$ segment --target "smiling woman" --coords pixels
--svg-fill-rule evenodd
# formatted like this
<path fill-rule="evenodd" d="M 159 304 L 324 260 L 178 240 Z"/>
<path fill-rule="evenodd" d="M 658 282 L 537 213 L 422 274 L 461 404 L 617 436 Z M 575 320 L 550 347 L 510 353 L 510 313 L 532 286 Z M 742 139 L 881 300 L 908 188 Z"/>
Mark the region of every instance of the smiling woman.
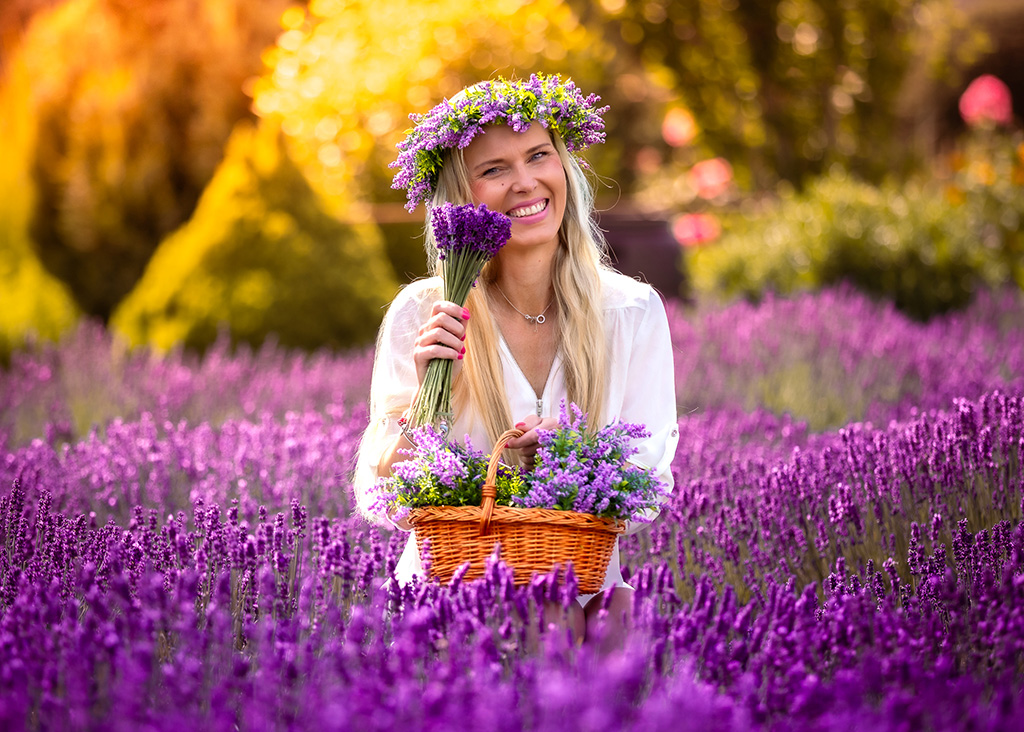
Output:
<path fill-rule="evenodd" d="M 401 426 L 432 359 L 454 359 L 452 436 L 463 436 L 477 448 L 491 446 L 513 425 L 524 434 L 506 443 L 514 458 L 526 468 L 532 467 L 542 431 L 557 426 L 560 405 L 571 401 L 588 414 L 592 430 L 618 420 L 645 425 L 652 436 L 639 442 L 632 460 L 671 486 L 670 466 L 677 440 L 672 354 L 664 305 L 652 289 L 613 271 L 608 265 L 604 241 L 593 220 L 593 194 L 577 153 L 605 138 L 596 96 L 584 97 L 570 80 L 536 75 L 525 81 L 499 79 L 474 85 L 420 117 L 399 150 L 395 187 L 406 188 L 411 209 L 422 200 L 432 210 L 446 203 L 484 205 L 511 218 L 511 238 L 483 268 L 464 308 L 443 298 L 440 276 L 411 283 L 393 301 L 379 336 L 371 393 L 371 422 L 362 442 L 354 484 L 365 513 L 376 478 L 386 476 L 411 446 Z M 601 636 L 610 646 L 620 643 L 627 625 L 632 590 L 623 582 L 616 546 L 599 595 L 581 595 L 567 622 L 578 639 L 594 638 L 602 606 L 610 611 Z M 412 536 L 394 574 L 399 583 L 425 573 Z M 430 226 L 426 227 L 426 248 L 432 271 L 442 274 Z"/>

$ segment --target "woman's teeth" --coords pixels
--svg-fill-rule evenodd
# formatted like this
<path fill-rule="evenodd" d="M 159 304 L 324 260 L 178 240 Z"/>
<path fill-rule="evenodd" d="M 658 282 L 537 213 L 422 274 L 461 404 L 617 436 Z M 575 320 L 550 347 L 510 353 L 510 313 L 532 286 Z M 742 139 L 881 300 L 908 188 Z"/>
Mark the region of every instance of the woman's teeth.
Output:
<path fill-rule="evenodd" d="M 542 211 L 546 208 L 547 203 L 546 199 L 530 206 L 511 210 L 508 215 L 514 218 L 519 218 L 533 215 Z"/>

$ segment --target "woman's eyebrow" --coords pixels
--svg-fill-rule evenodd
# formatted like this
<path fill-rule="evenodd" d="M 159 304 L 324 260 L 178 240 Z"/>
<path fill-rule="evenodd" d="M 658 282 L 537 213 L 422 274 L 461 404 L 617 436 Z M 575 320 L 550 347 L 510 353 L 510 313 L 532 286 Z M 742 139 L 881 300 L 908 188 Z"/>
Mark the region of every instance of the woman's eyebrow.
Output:
<path fill-rule="evenodd" d="M 485 167 L 504 162 L 506 157 L 500 156 L 494 158 L 482 161 L 473 166 L 473 170 L 475 171 Z M 542 142 L 526 150 L 524 155 L 529 156 L 543 149 L 554 147 L 550 142 Z"/>
<path fill-rule="evenodd" d="M 548 148 L 553 148 L 552 143 L 548 142 L 542 142 L 532 147 L 526 151 L 526 155 L 531 155 L 543 149 Z"/>
<path fill-rule="evenodd" d="M 500 157 L 494 158 L 488 160 L 482 161 L 473 166 L 473 170 L 478 170 L 482 168 L 488 167 L 498 163 L 504 162 L 504 159 Z"/>

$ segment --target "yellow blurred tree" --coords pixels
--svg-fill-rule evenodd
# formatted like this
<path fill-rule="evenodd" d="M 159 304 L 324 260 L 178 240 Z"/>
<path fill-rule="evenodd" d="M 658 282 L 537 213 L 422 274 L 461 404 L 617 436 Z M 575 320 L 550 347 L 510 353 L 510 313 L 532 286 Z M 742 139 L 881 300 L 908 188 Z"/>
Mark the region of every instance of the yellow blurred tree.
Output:
<path fill-rule="evenodd" d="M 621 65 L 613 47 L 603 41 L 600 31 L 582 24 L 576 14 L 562 0 L 497 0 L 487 3 L 446 0 L 425 3 L 418 0 L 312 0 L 307 12 L 295 7 L 283 16 L 285 30 L 266 57 L 268 71 L 254 87 L 254 107 L 259 116 L 280 120 L 296 156 L 321 191 L 347 202 L 339 213 L 353 219 L 367 214 L 359 202 L 402 201 L 403 193 L 389 190 L 392 173 L 387 166 L 396 156 L 395 146 L 409 125 L 408 114 L 425 110 L 471 83 L 497 75 L 525 77 L 538 71 L 571 76 L 586 92 L 597 92 L 613 109 L 608 119 L 608 143 L 588 153 L 593 166 L 604 175 L 628 176 L 628 151 L 636 127 L 647 124 L 650 116 L 636 113 L 636 106 L 649 103 L 665 91 Z"/>
<path fill-rule="evenodd" d="M 31 185 L 28 163 L 28 154 L 32 147 L 33 127 L 24 115 L 0 113 L 0 138 L 3 142 L 4 157 L 0 169 L 0 362 L 6 361 L 12 352 L 34 337 L 55 339 L 76 322 L 80 311 L 64 285 L 43 269 L 33 252 L 28 237 L 28 224 L 32 206 Z M 24 75 L 17 74 L 0 85 L 0 109 L 9 110 L 28 92 Z"/>
<path fill-rule="evenodd" d="M 0 5 L 0 77 L 6 71 L 8 61 L 14 50 L 19 44 L 33 16 L 41 11 L 58 5 L 62 0 L 5 0 Z"/>
<path fill-rule="evenodd" d="M 26 94 L 3 113 L 23 116 L 35 125 L 30 167 L 36 192 L 31 220 L 31 240 L 43 265 L 66 283 L 86 313 L 106 318 L 136 282 L 161 239 L 188 219 L 219 161 L 234 124 L 251 114 L 243 83 L 260 71 L 260 55 L 280 31 L 279 19 L 289 0 L 155 0 L 143 3 L 132 0 L 70 0 L 54 10 L 38 14 L 23 38 L 10 73 L 24 76 L 17 84 Z"/>
<path fill-rule="evenodd" d="M 136 344 L 145 343 L 165 350 L 179 344 L 202 351 L 225 329 L 233 341 L 258 346 L 272 335 L 283 346 L 312 350 L 324 346 L 338 349 L 371 342 L 386 305 L 398 288 L 382 248 L 379 231 L 373 224 L 345 225 L 326 212 L 321 196 L 314 191 L 289 156 L 284 139 L 274 124 L 241 122 L 232 136 L 225 155 L 191 219 L 161 244 L 140 282 L 114 313 L 110 324 Z"/>

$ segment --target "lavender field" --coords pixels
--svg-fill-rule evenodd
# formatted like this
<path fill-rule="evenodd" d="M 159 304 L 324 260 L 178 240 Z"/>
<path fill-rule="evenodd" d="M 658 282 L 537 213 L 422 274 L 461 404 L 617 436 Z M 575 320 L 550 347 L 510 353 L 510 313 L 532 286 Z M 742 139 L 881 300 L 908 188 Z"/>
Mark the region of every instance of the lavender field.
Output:
<path fill-rule="evenodd" d="M 299 355 L 268 345 L 255 354 L 217 345 L 203 357 L 128 350 L 97 326 L 84 326 L 62 343 L 21 353 L 0 376 L 0 729 L 173 729 L 902 730 L 1019 729 L 1024 701 L 1024 293 L 979 294 L 968 310 L 920 324 L 846 289 L 813 295 L 691 310 L 670 304 L 681 433 L 673 498 L 654 526 L 623 541 L 624 573 L 634 586 L 634 632 L 625 651 L 607 657 L 548 632 L 539 651 L 526 649 L 529 609 L 546 600 L 574 602 L 573 579 L 543 578 L 518 589 L 498 560 L 481 582 L 383 588 L 406 537 L 368 525 L 355 515 L 348 484 L 357 440 L 365 424 L 371 353 Z"/>

